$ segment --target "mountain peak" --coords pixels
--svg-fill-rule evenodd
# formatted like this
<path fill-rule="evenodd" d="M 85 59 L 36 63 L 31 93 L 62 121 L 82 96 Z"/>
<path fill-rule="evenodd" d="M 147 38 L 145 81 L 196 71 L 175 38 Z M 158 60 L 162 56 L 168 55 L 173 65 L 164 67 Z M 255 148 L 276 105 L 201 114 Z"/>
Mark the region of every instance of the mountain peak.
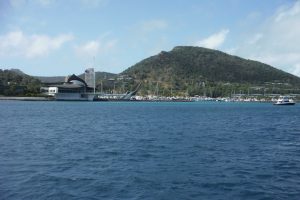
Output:
<path fill-rule="evenodd" d="M 266 64 L 259 62 L 245 59 L 235 56 L 230 55 L 221 51 L 201 47 L 187 46 L 176 46 L 170 52 L 163 51 L 156 55 L 145 59 L 124 71 L 123 74 L 127 74 L 137 80 L 147 82 L 153 82 L 158 81 L 163 83 L 166 89 L 177 87 L 178 89 L 183 90 L 189 88 L 192 84 L 205 82 L 215 84 L 223 84 L 228 83 L 233 84 L 256 85 L 260 85 L 266 83 L 282 83 L 296 86 L 300 86 L 300 78 Z"/>

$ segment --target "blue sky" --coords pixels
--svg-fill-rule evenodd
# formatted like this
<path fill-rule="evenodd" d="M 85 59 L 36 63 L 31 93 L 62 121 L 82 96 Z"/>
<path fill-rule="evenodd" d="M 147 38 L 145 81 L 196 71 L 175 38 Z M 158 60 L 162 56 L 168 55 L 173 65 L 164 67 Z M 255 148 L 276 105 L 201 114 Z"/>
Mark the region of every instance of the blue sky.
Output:
<path fill-rule="evenodd" d="M 156 54 L 163 50 L 168 52 L 177 45 L 198 46 L 216 49 L 238 56 L 263 62 L 296 75 L 300 77 L 300 1 L 290 0 L 174 0 L 21 0 L 1 0 L 0 5 L 0 69 L 18 68 L 28 74 L 49 76 L 56 75 L 80 74 L 88 67 L 94 66 L 97 71 L 103 71 L 119 73 L 143 59 Z"/>

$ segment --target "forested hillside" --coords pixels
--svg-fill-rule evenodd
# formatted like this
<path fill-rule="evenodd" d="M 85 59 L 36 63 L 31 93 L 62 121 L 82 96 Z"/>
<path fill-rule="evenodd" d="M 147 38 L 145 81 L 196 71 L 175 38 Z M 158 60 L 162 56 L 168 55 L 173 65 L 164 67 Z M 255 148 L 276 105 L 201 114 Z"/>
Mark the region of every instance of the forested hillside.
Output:
<path fill-rule="evenodd" d="M 136 81 L 140 81 L 144 83 L 144 88 L 146 93 L 158 86 L 167 94 L 171 91 L 184 92 L 190 94 L 205 93 L 209 89 L 210 93 L 215 92 L 213 96 L 224 95 L 233 90 L 244 90 L 248 87 L 260 86 L 271 85 L 274 90 L 278 89 L 277 92 L 283 88 L 298 88 L 300 85 L 300 78 L 268 65 L 255 61 L 245 59 L 227 54 L 220 51 L 198 47 L 180 46 L 169 52 L 164 51 L 156 55 L 145 59 L 121 73 L 131 77 Z"/>
<path fill-rule="evenodd" d="M 11 96 L 34 96 L 40 93 L 41 82 L 37 79 L 31 76 L 25 74 L 19 70 L 14 69 L 10 70 L 4 70 L 0 69 L 0 95 Z"/>

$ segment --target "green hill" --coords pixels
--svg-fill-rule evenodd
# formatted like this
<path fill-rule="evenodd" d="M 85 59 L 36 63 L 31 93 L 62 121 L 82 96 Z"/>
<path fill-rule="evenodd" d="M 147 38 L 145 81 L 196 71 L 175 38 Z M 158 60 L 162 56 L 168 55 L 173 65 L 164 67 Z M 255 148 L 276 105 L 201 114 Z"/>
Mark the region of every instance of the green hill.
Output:
<path fill-rule="evenodd" d="M 37 79 L 33 77 L 28 75 L 17 69 L 5 70 L 0 69 L 0 95 L 11 96 L 34 96 L 40 93 L 41 82 Z"/>
<path fill-rule="evenodd" d="M 238 89 L 241 87 L 259 86 L 268 84 L 272 84 L 274 89 L 281 88 L 280 85 L 290 86 L 288 88 L 295 88 L 300 86 L 300 78 L 268 65 L 255 61 L 245 59 L 227 54 L 220 51 L 199 47 L 179 46 L 168 52 L 163 51 L 157 55 L 145 59 L 126 70 L 122 73 L 132 77 L 134 80 L 143 82 L 146 91 L 143 92 L 149 93 L 149 90 L 153 90 L 153 84 L 159 85 L 161 90 L 168 91 L 173 90 L 192 94 L 203 93 L 203 86 L 209 87 L 214 90 L 218 87 L 223 90 L 227 88 L 227 94 L 230 89 Z M 222 95 L 226 95 L 221 90 Z"/>

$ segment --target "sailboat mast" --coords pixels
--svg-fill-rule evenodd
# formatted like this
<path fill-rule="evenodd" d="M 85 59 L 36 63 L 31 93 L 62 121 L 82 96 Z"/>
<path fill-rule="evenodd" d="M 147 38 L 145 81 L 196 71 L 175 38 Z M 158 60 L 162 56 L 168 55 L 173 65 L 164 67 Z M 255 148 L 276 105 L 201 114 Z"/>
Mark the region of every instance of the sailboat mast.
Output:
<path fill-rule="evenodd" d="M 94 87 L 94 95 L 95 93 L 96 82 L 95 78 L 96 80 L 95 72 L 96 74 L 95 69 L 95 55 L 93 58 L 94 63 L 93 64 L 93 69 L 94 67 L 93 72 L 93 77 L 94 83 L 93 81 Z"/>

